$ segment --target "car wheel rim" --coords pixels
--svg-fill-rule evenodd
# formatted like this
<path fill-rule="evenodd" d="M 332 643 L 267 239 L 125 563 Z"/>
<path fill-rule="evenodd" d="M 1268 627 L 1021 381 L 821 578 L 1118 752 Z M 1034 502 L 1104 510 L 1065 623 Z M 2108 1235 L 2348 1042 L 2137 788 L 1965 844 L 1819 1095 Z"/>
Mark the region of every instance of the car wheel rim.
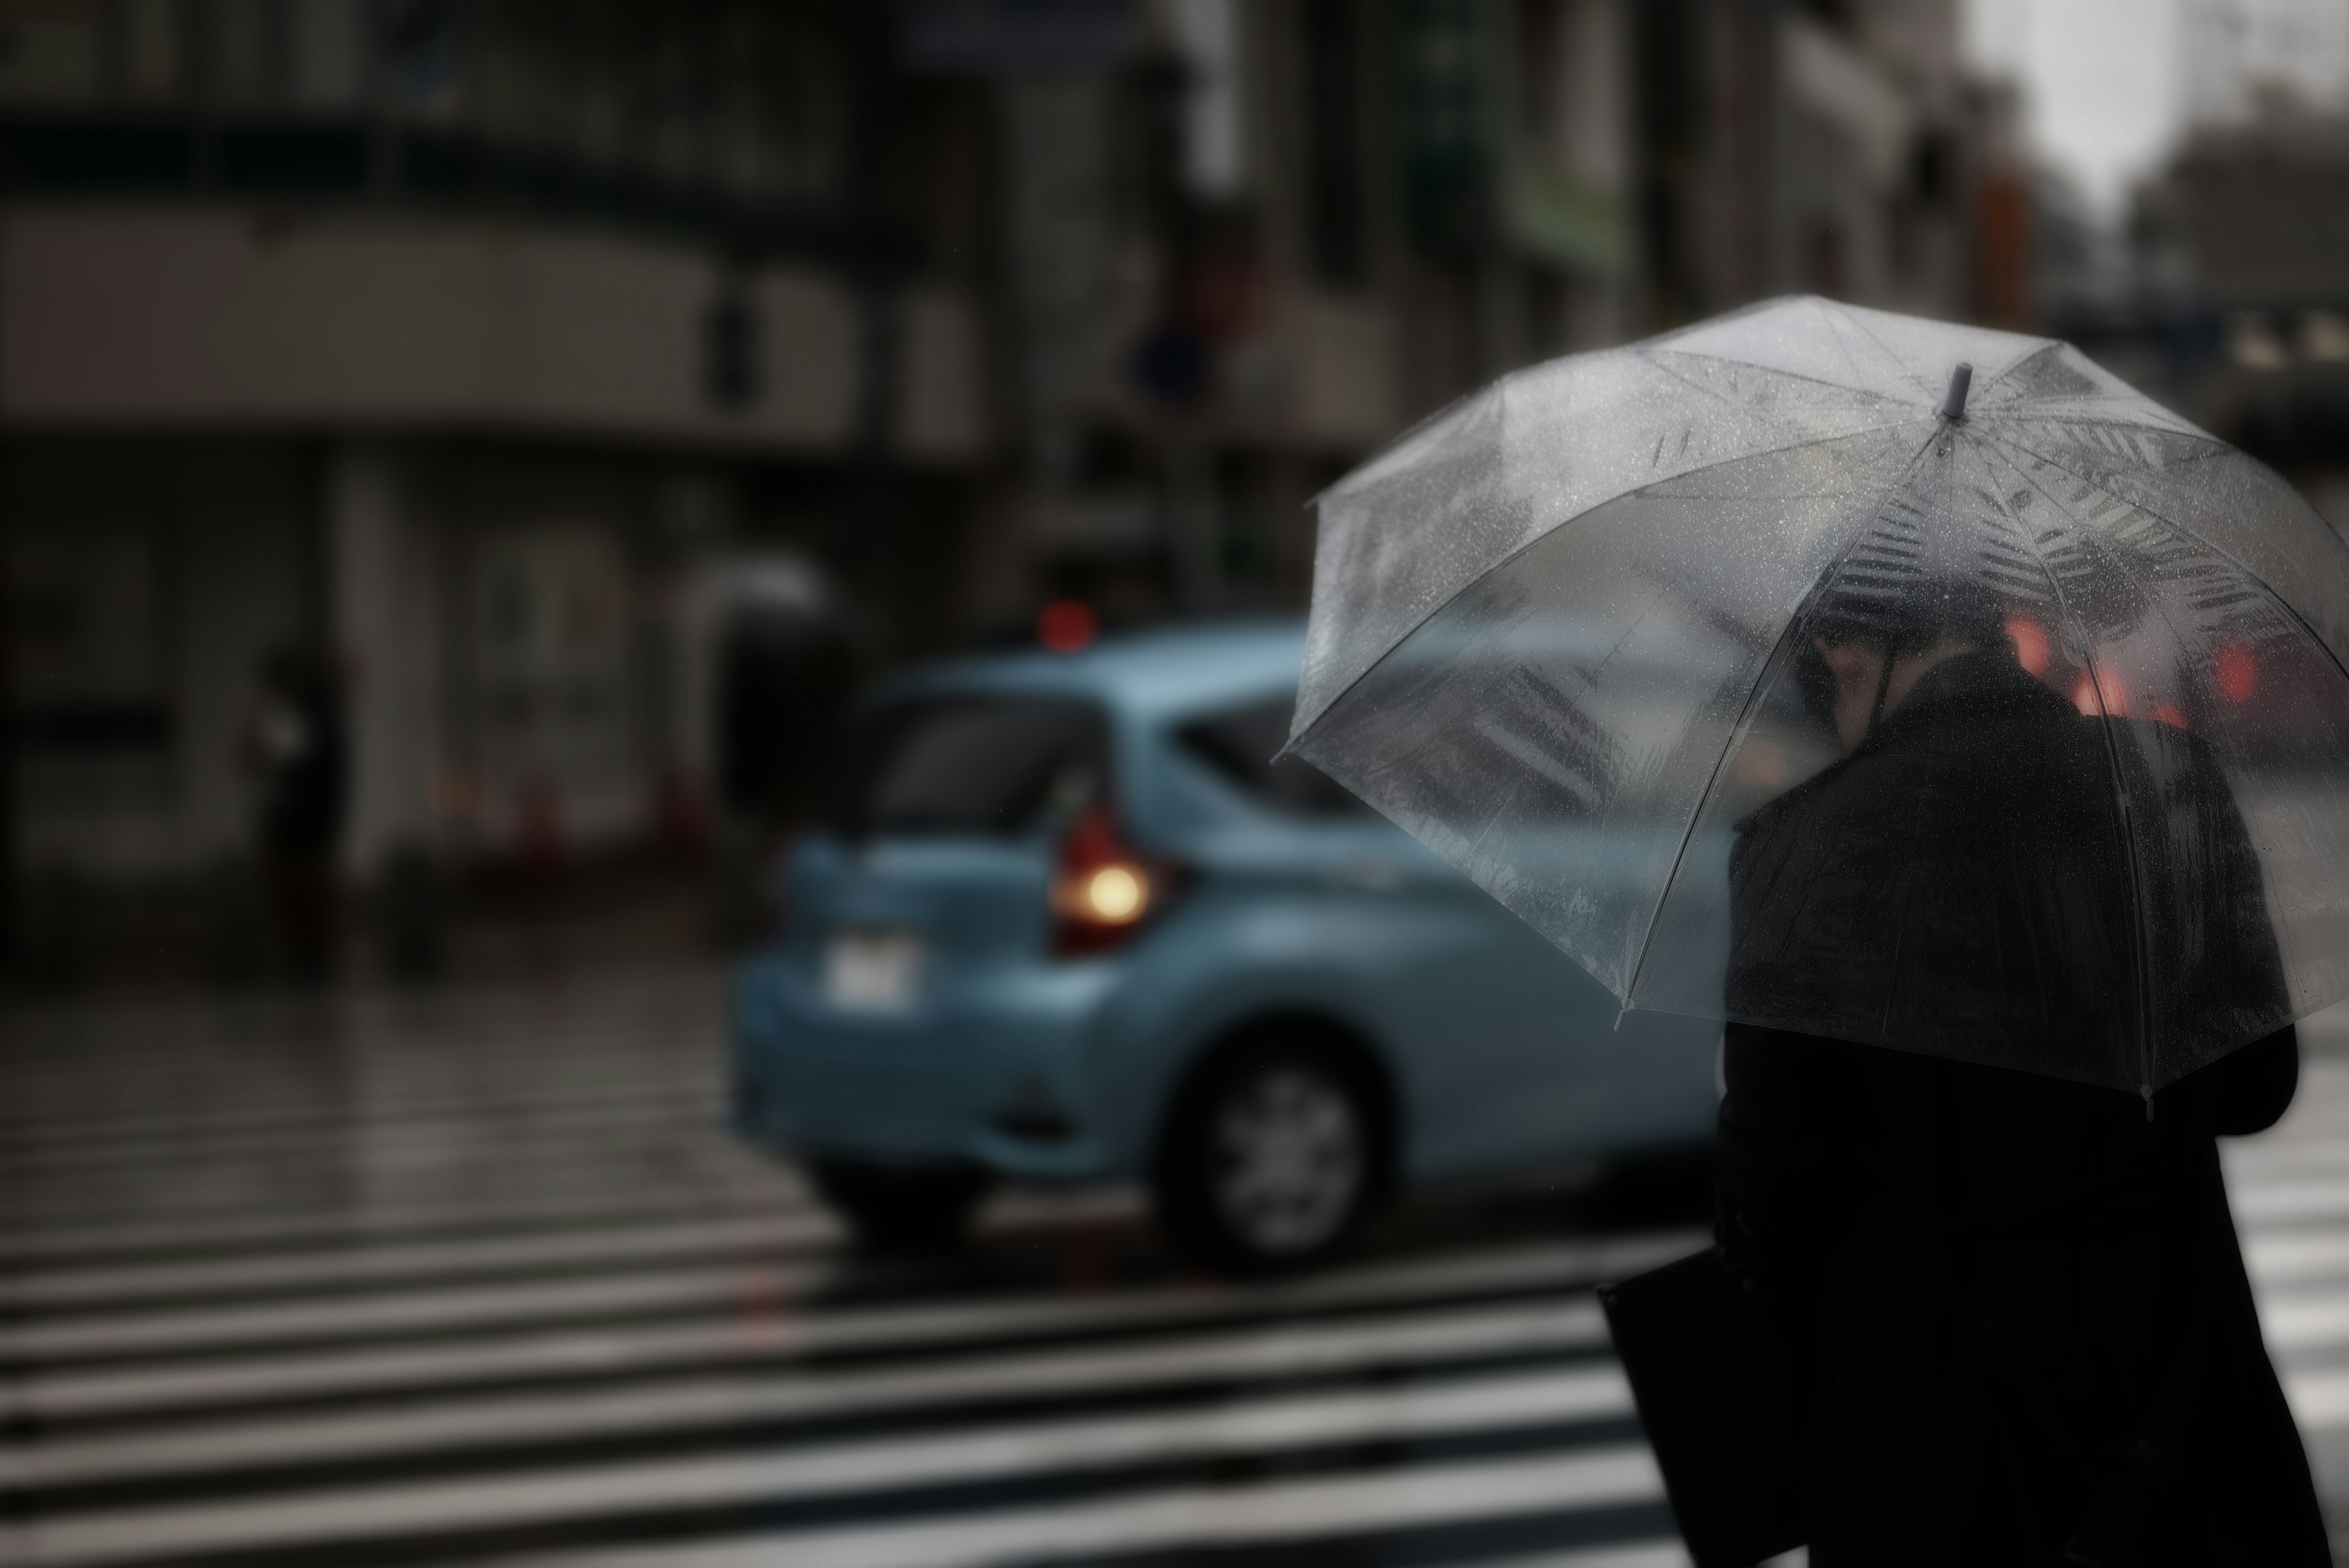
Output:
<path fill-rule="evenodd" d="M 1224 1102 L 1213 1124 L 1213 1186 L 1222 1216 L 1232 1233 L 1252 1250 L 1267 1255 L 1297 1254 L 1323 1244 L 1339 1231 L 1351 1213 L 1363 1183 L 1365 1139 L 1352 1096 L 1324 1075 L 1303 1068 L 1283 1067 L 1252 1076 Z"/>

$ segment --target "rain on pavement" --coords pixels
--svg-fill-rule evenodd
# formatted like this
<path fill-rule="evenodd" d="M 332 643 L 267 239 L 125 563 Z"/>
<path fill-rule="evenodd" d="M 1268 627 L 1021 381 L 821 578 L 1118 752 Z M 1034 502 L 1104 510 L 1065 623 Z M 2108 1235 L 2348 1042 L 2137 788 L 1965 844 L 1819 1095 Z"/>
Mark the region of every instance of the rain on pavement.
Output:
<path fill-rule="evenodd" d="M 980 1563 L 1494 1563 L 1660 1568 L 1683 1560 L 1588 1286 L 1693 1247 L 1702 1214 L 1684 1176 L 1640 1189 L 1534 1188 L 1423 1200 L 1383 1225 L 1346 1265 L 1282 1285 L 1219 1285 L 1167 1262 L 1131 1193 L 1007 1194 L 992 1201 L 966 1255 L 931 1262 L 857 1256 L 793 1172 L 736 1144 L 723 1126 L 719 975 L 682 965 L 567 983 L 266 1000 L 57 1005 L 6 1013 L 0 1060 L 0 1556 L 9 1564 L 568 1563 L 908 1568 Z M 2230 1183 L 2267 1327 L 2330 1498 L 2349 1494 L 2349 1014 L 2312 1020 L 2302 1098 L 2276 1133 L 2230 1148 Z"/>

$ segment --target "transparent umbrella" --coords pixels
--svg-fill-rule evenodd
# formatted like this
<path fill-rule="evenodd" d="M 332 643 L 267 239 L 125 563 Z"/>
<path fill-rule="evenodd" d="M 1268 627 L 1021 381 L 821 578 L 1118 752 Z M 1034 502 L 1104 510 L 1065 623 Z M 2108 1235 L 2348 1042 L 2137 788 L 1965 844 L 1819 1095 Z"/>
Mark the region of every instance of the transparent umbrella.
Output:
<path fill-rule="evenodd" d="M 1512 375 L 1426 421 L 1323 493 L 1307 659 L 1289 745 L 1425 842 L 1583 965 L 1629 1007 L 1699 1013 L 2019 1066 L 2147 1094 L 2349 991 L 2349 549 L 2282 479 L 2058 343 L 1795 298 Z"/>

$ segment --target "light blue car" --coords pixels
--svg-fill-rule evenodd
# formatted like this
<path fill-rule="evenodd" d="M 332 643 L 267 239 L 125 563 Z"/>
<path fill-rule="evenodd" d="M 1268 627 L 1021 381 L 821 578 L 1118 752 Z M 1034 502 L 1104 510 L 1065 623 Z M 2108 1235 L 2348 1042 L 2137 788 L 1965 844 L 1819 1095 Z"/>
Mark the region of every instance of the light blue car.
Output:
<path fill-rule="evenodd" d="M 1237 1272 L 1305 1266 L 1343 1246 L 1378 1203 L 1404 1186 L 1692 1147 L 1713 1136 L 1717 1023 L 1619 1009 L 1598 982 L 1468 881 L 1303 763 L 1268 763 L 1285 738 L 1303 645 L 1301 626 L 1288 621 L 1218 625 L 1115 638 L 1074 654 L 1026 651 L 956 659 L 892 680 L 851 735 L 828 825 L 802 842 L 787 867 L 785 938 L 740 968 L 734 994 L 734 1117 L 741 1137 L 801 1157 L 828 1197 L 871 1239 L 895 1244 L 947 1240 L 992 1179 L 1060 1183 L 1146 1180 L 1169 1237 L 1202 1262 Z"/>

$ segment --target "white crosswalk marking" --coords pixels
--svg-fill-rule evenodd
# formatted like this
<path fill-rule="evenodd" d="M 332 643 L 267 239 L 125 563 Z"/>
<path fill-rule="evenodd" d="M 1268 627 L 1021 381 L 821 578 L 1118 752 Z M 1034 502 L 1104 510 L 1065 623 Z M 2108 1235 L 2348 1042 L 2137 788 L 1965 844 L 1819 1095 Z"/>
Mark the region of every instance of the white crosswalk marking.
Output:
<path fill-rule="evenodd" d="M 1167 1272 L 1131 1195 L 999 1200 L 971 1260 L 949 1265 L 860 1257 L 795 1175 L 730 1143 L 719 1116 L 713 978 L 620 985 L 623 1005 L 537 1011 L 512 997 L 437 999 L 429 1029 L 375 1002 L 353 1002 L 336 1070 L 307 1087 L 284 1064 L 306 1024 L 290 1012 L 258 1018 L 248 1059 L 225 1024 L 204 1036 L 202 1093 L 175 1118 L 170 1091 L 119 1071 L 152 1047 L 139 1021 L 73 1024 L 74 1051 L 41 1059 L 39 1021 L 17 1021 L 0 1058 L 0 1559 L 29 1568 L 206 1563 L 512 1563 L 837 1568 L 1195 1562 L 1272 1547 L 1302 1568 L 1381 1558 L 1487 1568 L 1686 1568 L 1589 1287 L 1700 1245 L 1694 1226 L 1579 1235 L 1519 1220 L 1402 1231 L 1353 1263 L 1288 1284 L 1238 1287 Z M 2231 1187 L 2269 1332 L 2304 1425 L 2349 1433 L 2349 1058 L 2315 1053 L 2287 1127 L 2228 1151 Z M 531 1166 L 530 1179 L 481 1184 L 500 1154 Z M 581 1073 L 559 1072 L 566 1030 L 582 1039 Z"/>
<path fill-rule="evenodd" d="M 1214 1379 L 1230 1383 L 1361 1373 L 1366 1369 L 1605 1348 L 1605 1326 L 1588 1297 L 1494 1308 L 1446 1306 L 1431 1313 L 1359 1324 L 1262 1324 L 1146 1345 L 981 1357 L 959 1363 L 813 1375 L 805 1372 L 667 1379 L 616 1391 L 542 1392 L 524 1397 L 445 1397 L 420 1407 L 223 1427 L 197 1448 L 177 1432 L 55 1438 L 12 1456 L 0 1479 L 52 1486 L 69 1481 L 213 1468 L 227 1462 L 281 1464 L 331 1456 L 424 1453 L 458 1442 L 520 1442 L 698 1424 L 754 1423 L 887 1412 L 938 1403 L 1047 1397 Z"/>
<path fill-rule="evenodd" d="M 151 1552 L 293 1542 L 323 1542 L 384 1533 L 421 1516 L 443 1529 L 525 1521 L 554 1513 L 586 1514 L 729 1501 L 770 1505 L 834 1493 L 951 1481 L 966 1485 L 1043 1469 L 1066 1475 L 1152 1462 L 1241 1458 L 1262 1451 L 1345 1442 L 1382 1442 L 1628 1413 L 1630 1397 L 1618 1369 L 1604 1366 L 1287 1399 L 1261 1399 L 1205 1411 L 1005 1427 L 952 1436 L 833 1444 L 774 1458 L 742 1451 L 718 1458 L 530 1473 L 400 1488 L 375 1497 L 334 1494 L 262 1506 L 212 1504 L 35 1525 L 31 1541 L 46 1563 L 78 1563 Z"/>
<path fill-rule="evenodd" d="M 788 1542 L 791 1568 L 932 1568 L 942 1563 L 988 1563 L 1135 1553 L 1179 1545 L 1203 1548 L 1243 1542 L 1294 1542 L 1330 1532 L 1333 1524 L 1368 1532 L 1654 1500 L 1661 1486 L 1644 1447 L 1627 1446 L 1573 1459 L 1547 1459 L 1248 1489 L 1201 1488 L 1085 1506 L 948 1521 L 809 1532 Z M 633 1551 L 566 1559 L 598 1568 L 746 1568 L 775 1563 L 778 1543 L 750 1540 L 680 1550 Z"/>

